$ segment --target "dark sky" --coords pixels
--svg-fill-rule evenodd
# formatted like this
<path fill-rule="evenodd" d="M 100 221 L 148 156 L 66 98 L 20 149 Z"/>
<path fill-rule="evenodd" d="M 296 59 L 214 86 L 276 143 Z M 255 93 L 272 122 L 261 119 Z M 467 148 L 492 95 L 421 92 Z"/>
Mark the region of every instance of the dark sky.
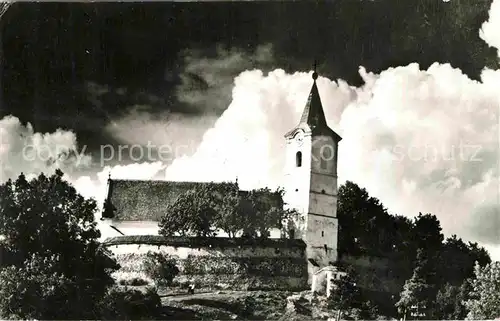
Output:
<path fill-rule="evenodd" d="M 216 48 L 253 52 L 261 45 L 272 45 L 272 59 L 264 62 L 255 61 L 243 66 L 268 70 L 279 67 L 289 71 L 310 71 L 315 58 L 319 60 L 319 73 L 332 79 L 341 78 L 359 85 L 358 68 L 361 64 L 371 71 L 378 72 L 389 67 L 417 62 L 425 69 L 434 62 L 448 62 L 476 79 L 483 67 L 496 63 L 495 54 L 478 36 L 478 30 L 487 17 L 491 0 L 462 1 L 456 0 L 446 3 L 436 0 L 412 1 L 390 0 L 335 0 L 318 4 L 308 2 L 124 3 L 18 3 L 13 5 L 2 19 L 3 69 L 1 77 L 3 90 L 0 118 L 9 114 L 32 123 L 37 131 L 52 131 L 59 127 L 75 130 L 80 143 L 89 145 L 113 141 L 101 129 L 113 119 L 125 113 L 128 105 L 141 104 L 151 105 L 153 112 L 169 110 L 184 113 L 204 112 L 178 100 L 176 94 L 183 75 L 198 83 L 199 88 L 211 89 L 203 76 L 185 71 L 186 57 L 196 52 L 199 57 L 216 57 Z M 105 93 L 97 94 L 89 82 L 103 86 Z M 126 88 L 127 94 L 116 95 L 117 88 Z M 232 69 L 227 72 L 235 76 L 244 70 Z"/>

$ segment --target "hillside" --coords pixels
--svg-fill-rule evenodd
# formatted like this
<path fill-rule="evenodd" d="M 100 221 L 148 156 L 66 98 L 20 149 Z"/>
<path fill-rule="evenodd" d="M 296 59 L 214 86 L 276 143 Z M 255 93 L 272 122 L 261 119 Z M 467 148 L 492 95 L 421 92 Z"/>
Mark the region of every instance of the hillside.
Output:
<path fill-rule="evenodd" d="M 183 294 L 163 297 L 162 302 L 164 309 L 164 316 L 168 318 L 173 318 L 179 320 L 198 320 L 202 319 L 219 320 L 264 320 L 297 319 L 295 320 L 327 319 L 328 314 L 321 312 L 319 308 L 313 309 L 309 301 L 310 295 L 306 292 L 298 293 L 279 291 L 216 291 L 218 292 L 200 293 L 191 295 Z"/>
<path fill-rule="evenodd" d="M 217 291 L 215 292 L 202 292 L 191 295 L 187 294 L 166 295 L 162 296 L 163 317 L 167 319 L 184 320 L 283 320 L 291 321 L 316 320 L 330 320 L 335 319 L 337 311 L 329 310 L 326 306 L 325 297 L 313 297 L 309 291 L 299 292 L 275 291 Z M 341 316 L 343 320 L 355 319 L 348 313 Z M 380 316 L 377 320 L 384 320 Z"/>

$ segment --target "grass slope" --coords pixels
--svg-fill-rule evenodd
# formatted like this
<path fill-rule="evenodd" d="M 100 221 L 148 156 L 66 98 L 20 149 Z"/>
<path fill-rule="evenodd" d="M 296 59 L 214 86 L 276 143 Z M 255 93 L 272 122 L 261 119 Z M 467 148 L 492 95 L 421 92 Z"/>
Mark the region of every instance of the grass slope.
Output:
<path fill-rule="evenodd" d="M 202 293 L 191 295 L 184 295 L 164 297 L 161 299 L 165 310 L 165 315 L 180 320 L 200 320 L 204 319 L 215 320 L 278 320 L 285 314 L 286 310 L 287 298 L 294 292 L 270 291 L 220 291 L 212 293 Z"/>

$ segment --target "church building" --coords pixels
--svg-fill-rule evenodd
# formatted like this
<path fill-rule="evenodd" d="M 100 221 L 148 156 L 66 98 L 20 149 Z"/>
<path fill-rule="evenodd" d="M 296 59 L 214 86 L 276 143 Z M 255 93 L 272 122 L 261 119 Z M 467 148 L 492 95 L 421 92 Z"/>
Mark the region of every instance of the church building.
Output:
<path fill-rule="evenodd" d="M 338 221 L 337 216 L 337 171 L 338 147 L 341 137 L 328 126 L 316 82 L 318 75 L 315 70 L 313 74 L 313 83 L 302 115 L 298 124 L 285 135 L 286 149 L 284 200 L 286 207 L 296 209 L 300 214 L 298 228 L 290 233 L 292 238 L 301 239 L 305 242 L 309 275 L 312 276 L 337 262 Z M 108 190 L 102 217 L 120 234 L 158 234 L 158 220 L 178 196 L 197 185 L 208 183 L 141 180 L 110 179 L 108 181 Z M 270 237 L 279 238 L 282 234 L 276 231 Z M 245 196 L 246 191 L 240 191 L 241 196 Z"/>

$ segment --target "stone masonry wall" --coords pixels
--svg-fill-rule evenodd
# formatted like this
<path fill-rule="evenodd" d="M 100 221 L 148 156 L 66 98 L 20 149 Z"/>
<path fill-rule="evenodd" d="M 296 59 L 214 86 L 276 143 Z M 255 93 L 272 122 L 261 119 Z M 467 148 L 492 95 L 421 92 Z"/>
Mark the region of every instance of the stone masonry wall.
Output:
<path fill-rule="evenodd" d="M 143 267 L 144 260 L 148 252 L 162 253 L 176 259 L 181 272 L 173 282 L 181 283 L 195 282 L 199 286 L 225 289 L 246 290 L 302 290 L 307 289 L 307 262 L 305 256 L 305 245 L 302 241 L 271 239 L 254 242 L 236 239 L 216 238 L 208 239 L 180 238 L 144 237 L 134 239 L 124 236 L 113 238 L 104 242 L 104 246 L 114 254 L 121 268 L 116 274 L 117 279 L 143 278 L 147 280 Z"/>

